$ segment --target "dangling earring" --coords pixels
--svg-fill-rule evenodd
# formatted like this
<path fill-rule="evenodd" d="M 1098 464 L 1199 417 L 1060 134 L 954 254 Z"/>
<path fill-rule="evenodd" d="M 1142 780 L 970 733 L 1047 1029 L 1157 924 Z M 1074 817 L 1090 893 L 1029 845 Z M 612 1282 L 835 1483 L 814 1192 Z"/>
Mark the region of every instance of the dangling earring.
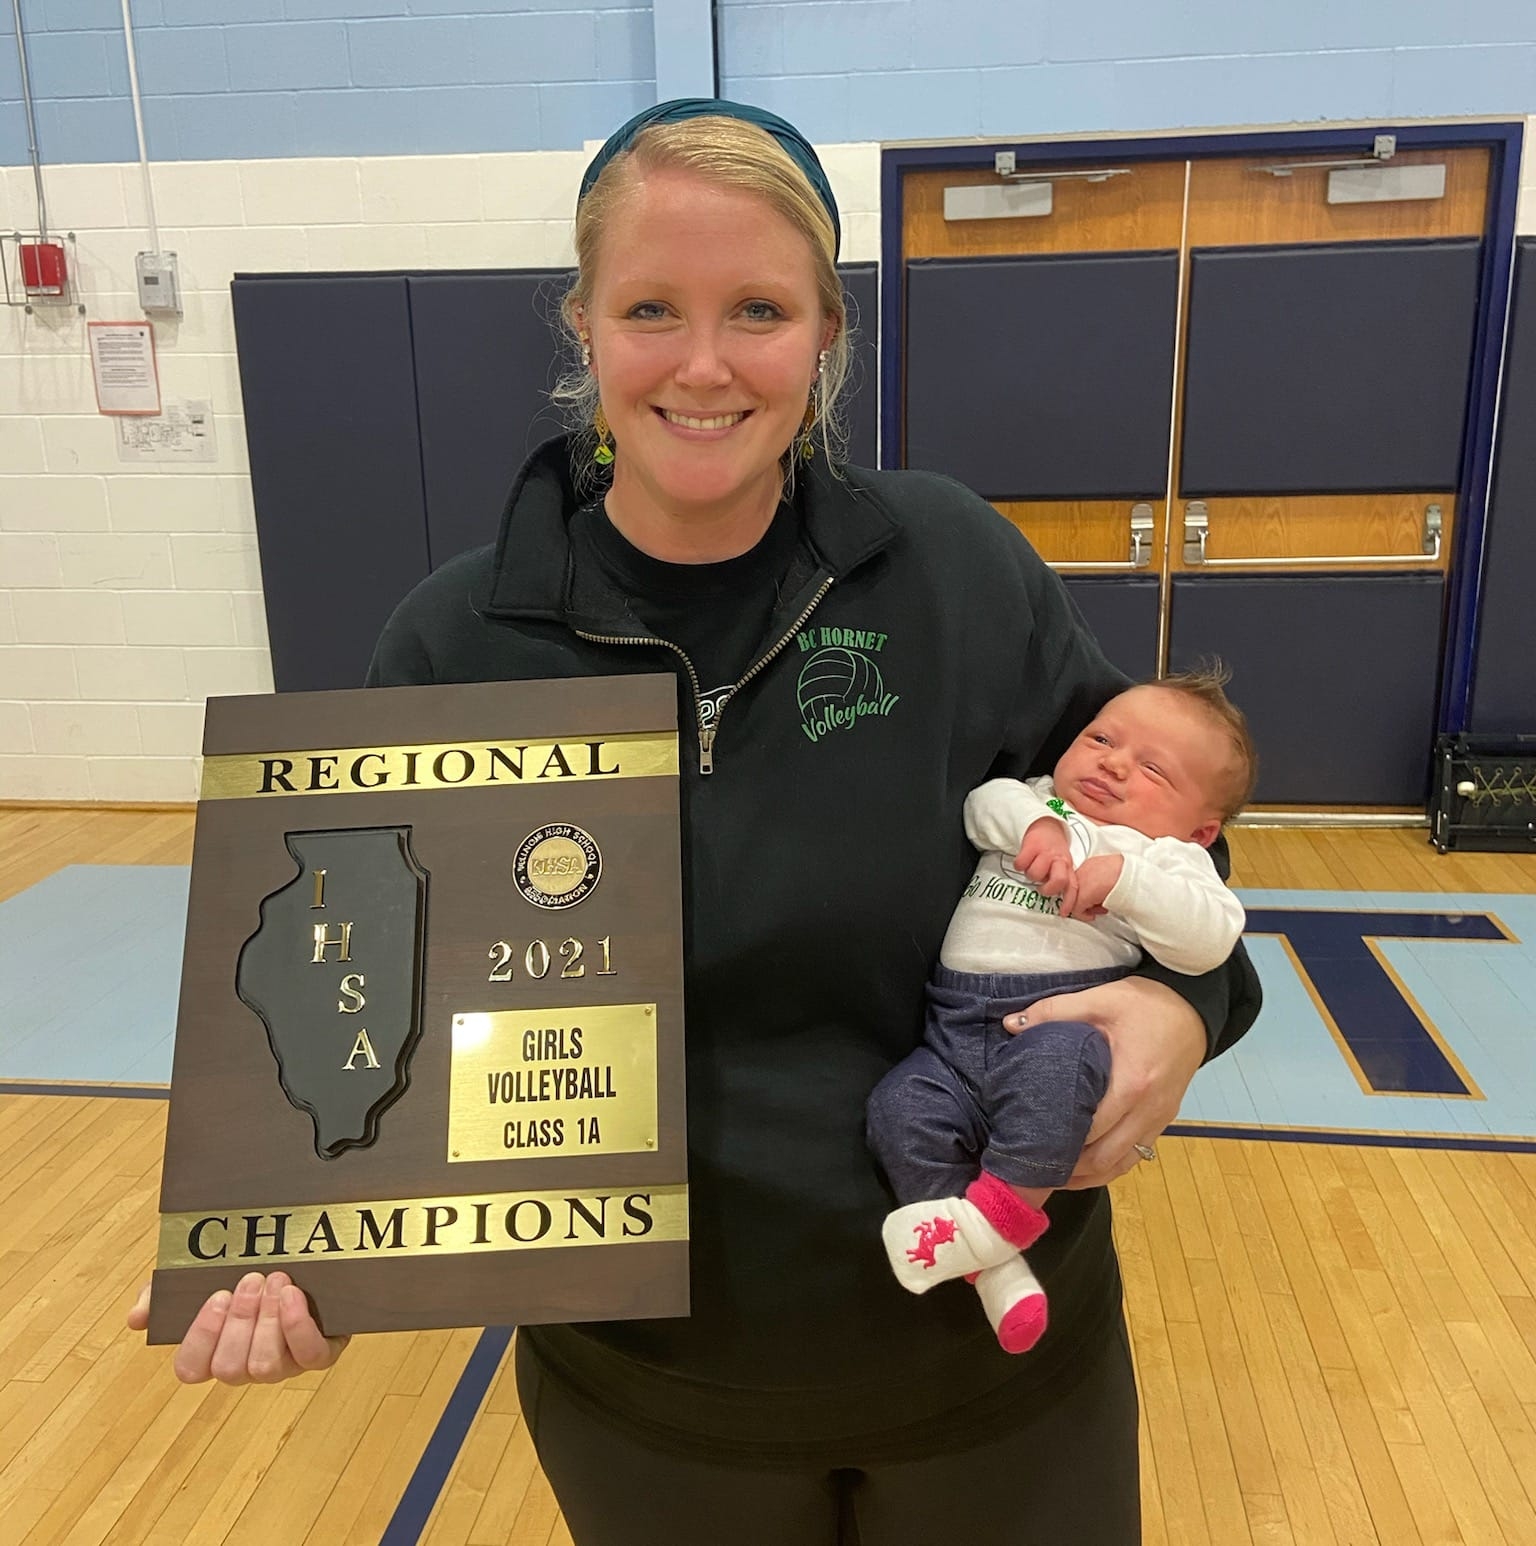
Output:
<path fill-rule="evenodd" d="M 592 460 L 597 466 L 605 468 L 613 464 L 614 456 L 610 427 L 600 402 L 593 416 L 593 428 L 597 442 L 592 454 Z M 579 338 L 583 368 L 590 373 L 592 359 L 589 334 L 581 331 Z"/>
<path fill-rule="evenodd" d="M 819 352 L 817 373 L 811 387 L 800 429 L 801 444 L 798 452 L 802 460 L 808 461 L 814 456 L 814 446 L 810 435 L 818 419 L 821 377 L 828 357 L 827 349 Z"/>

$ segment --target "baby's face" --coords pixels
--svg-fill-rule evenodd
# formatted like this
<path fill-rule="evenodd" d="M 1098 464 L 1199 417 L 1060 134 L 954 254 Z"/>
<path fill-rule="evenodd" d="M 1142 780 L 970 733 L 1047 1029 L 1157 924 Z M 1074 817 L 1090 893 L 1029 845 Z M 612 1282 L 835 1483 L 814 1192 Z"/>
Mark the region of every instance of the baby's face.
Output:
<path fill-rule="evenodd" d="M 1208 846 L 1220 831 L 1219 803 L 1213 796 L 1231 754 L 1225 737 L 1202 708 L 1175 692 L 1144 684 L 1109 701 L 1057 763 L 1053 777 L 1057 793 L 1091 821 L 1130 827 L 1150 837 L 1171 837 Z"/>

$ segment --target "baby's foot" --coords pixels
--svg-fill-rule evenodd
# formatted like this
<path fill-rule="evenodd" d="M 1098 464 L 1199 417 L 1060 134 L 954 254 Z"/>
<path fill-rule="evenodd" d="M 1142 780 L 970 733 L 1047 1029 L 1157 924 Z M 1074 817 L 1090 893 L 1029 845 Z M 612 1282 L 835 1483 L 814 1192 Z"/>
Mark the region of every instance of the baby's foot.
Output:
<path fill-rule="evenodd" d="M 902 1286 L 915 1293 L 923 1293 L 939 1283 L 995 1266 L 1017 1255 L 1018 1250 L 993 1227 L 975 1204 L 959 1196 L 906 1205 L 887 1215 L 882 1228 L 882 1236 L 894 1274 Z"/>
<path fill-rule="evenodd" d="M 941 1281 L 972 1274 L 1002 1263 L 1034 1243 L 1048 1226 L 1048 1215 L 1019 1196 L 998 1177 L 984 1171 L 967 1188 L 965 1195 L 911 1204 L 888 1214 L 881 1233 L 897 1280 L 914 1293 L 922 1293 Z"/>
<path fill-rule="evenodd" d="M 1047 1299 L 1039 1281 L 1022 1256 L 1016 1255 L 1010 1260 L 983 1270 L 975 1277 L 975 1286 L 985 1311 L 1003 1349 L 1010 1353 L 1022 1353 L 1032 1348 L 1044 1333 L 1047 1323 Z"/>

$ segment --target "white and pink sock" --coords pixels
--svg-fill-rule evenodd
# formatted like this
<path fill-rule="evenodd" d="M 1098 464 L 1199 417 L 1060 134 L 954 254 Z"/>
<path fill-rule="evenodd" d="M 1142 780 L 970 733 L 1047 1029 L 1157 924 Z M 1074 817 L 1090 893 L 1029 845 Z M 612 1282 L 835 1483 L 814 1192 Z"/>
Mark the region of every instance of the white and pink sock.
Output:
<path fill-rule="evenodd" d="M 896 1280 L 913 1293 L 923 1293 L 939 1282 L 1001 1266 L 1037 1239 L 1048 1223 L 1045 1213 L 1021 1199 L 1001 1180 L 985 1172 L 967 1188 L 965 1195 L 912 1204 L 892 1211 L 883 1222 L 882 1235 Z"/>
<path fill-rule="evenodd" d="M 1016 1254 L 1009 1260 L 982 1270 L 975 1276 L 974 1285 L 1003 1350 L 1013 1355 L 1031 1349 L 1044 1333 L 1047 1323 L 1047 1299 L 1039 1281 L 1023 1257 Z"/>

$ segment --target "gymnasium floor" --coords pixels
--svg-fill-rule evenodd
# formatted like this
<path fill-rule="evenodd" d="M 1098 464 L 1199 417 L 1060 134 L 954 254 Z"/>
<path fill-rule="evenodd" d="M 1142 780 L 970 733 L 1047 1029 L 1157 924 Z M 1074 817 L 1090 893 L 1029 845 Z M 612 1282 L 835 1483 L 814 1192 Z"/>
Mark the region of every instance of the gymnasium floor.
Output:
<path fill-rule="evenodd" d="M 1268 1004 L 1243 1045 L 1197 1077 L 1178 1129 L 1116 1189 L 1118 1230 L 1142 1392 L 1147 1543 L 1199 1546 L 1536 1542 L 1536 856 L 1434 855 L 1420 831 L 1296 832 L 1237 829 L 1232 851 Z M 122 1314 L 151 1265 L 191 824 L 189 814 L 0 808 L 0 1522 L 0 1536 L 21 1546 L 102 1542 L 530 1546 L 570 1542 L 519 1419 L 503 1331 L 414 1333 L 358 1339 L 336 1371 L 274 1388 L 179 1387 L 165 1354 L 123 1330 Z"/>

